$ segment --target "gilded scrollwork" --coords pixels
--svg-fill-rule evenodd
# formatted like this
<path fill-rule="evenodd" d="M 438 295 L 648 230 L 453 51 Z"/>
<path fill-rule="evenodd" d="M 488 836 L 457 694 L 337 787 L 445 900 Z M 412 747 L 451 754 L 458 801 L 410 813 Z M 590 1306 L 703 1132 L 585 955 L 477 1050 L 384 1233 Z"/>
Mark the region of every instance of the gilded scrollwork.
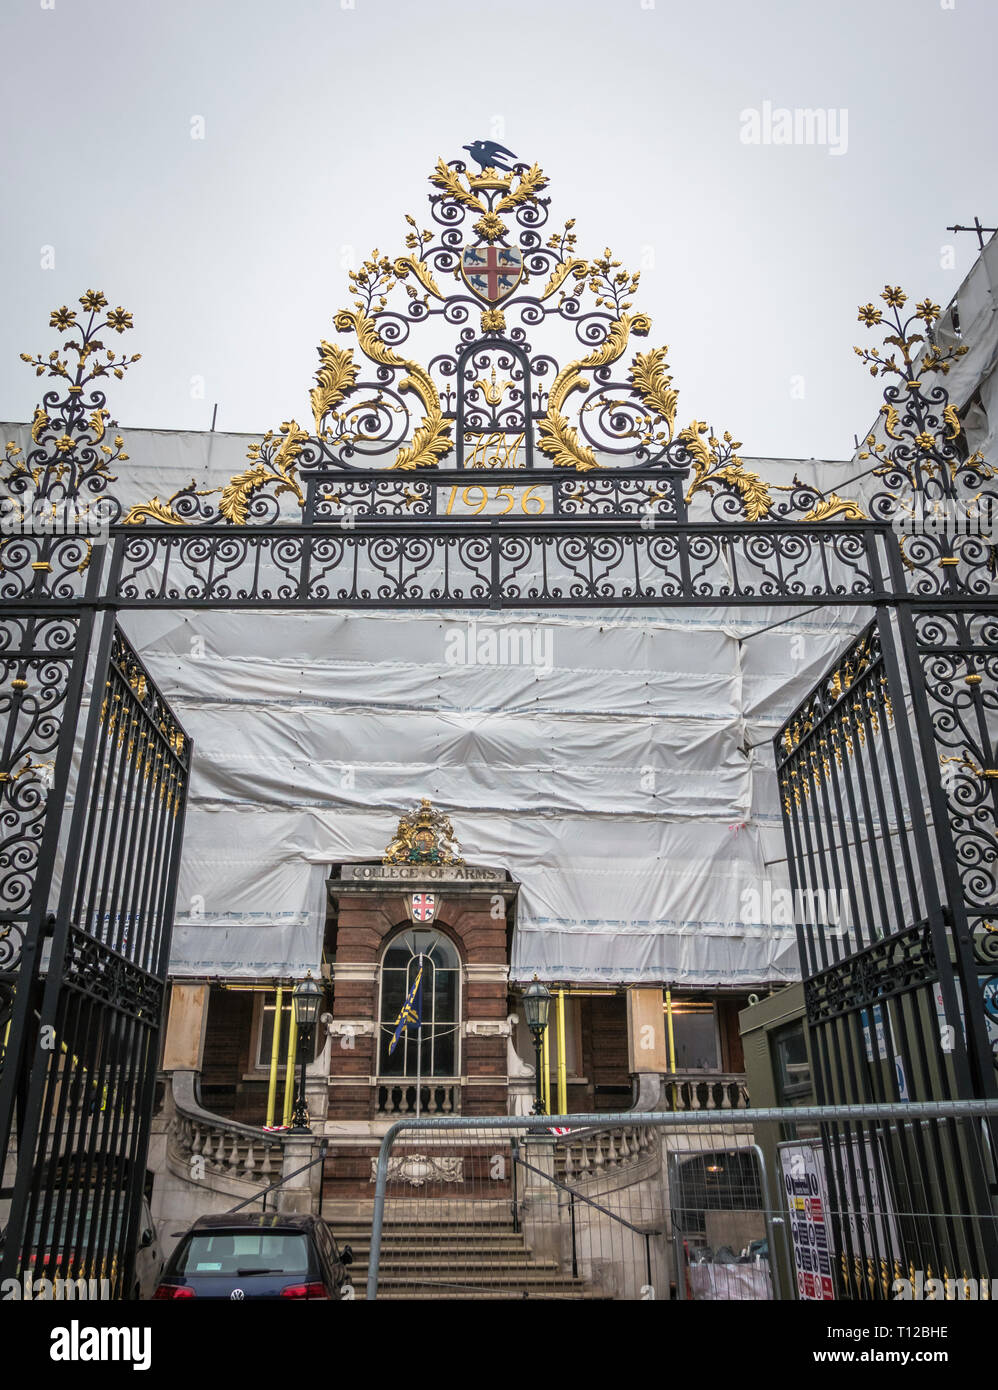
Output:
<path fill-rule="evenodd" d="M 926 299 L 905 319 L 905 293 L 888 285 L 881 296 L 885 306 L 861 306 L 861 321 L 888 329 L 883 348 L 856 349 L 873 374 L 890 378 L 879 423 L 860 455 L 886 489 L 862 500 L 797 477 L 789 484 L 767 481 L 746 464 L 739 441 L 696 418 L 678 429 L 679 397 L 663 346 L 632 348 L 652 331 L 651 317 L 634 306 L 640 279 L 611 254 L 581 256 L 573 218 L 548 234 L 548 179 L 536 163 L 472 171 L 462 162 L 439 159 L 430 177 L 428 227 L 407 213 L 404 246 L 393 257 L 375 249 L 349 276 L 353 303 L 336 311 L 332 326 L 354 343 L 322 339 L 309 403 L 314 434 L 289 421 L 251 447 L 245 468 L 219 487 L 198 487 L 195 480 L 169 497 L 154 496 L 131 507 L 124 519 L 131 524 L 265 525 L 287 515 L 284 497 L 304 512 L 310 476 L 326 473 L 481 468 L 481 439 L 516 440 L 516 468 L 562 468 L 571 476 L 632 467 L 661 469 L 677 482 L 677 503 L 668 514 L 681 523 L 699 500 L 717 521 L 818 523 L 890 519 L 929 498 L 987 499 L 992 470 L 977 453 L 967 456 L 959 414 L 942 385 L 925 386 L 930 377 L 943 378 L 966 349 L 936 342 L 939 308 Z M 89 291 L 80 301 L 90 320 L 77 322 L 78 310 L 54 310 L 51 326 L 80 336 L 65 345 L 77 355 L 75 378 L 64 355 L 25 357 L 36 369 L 67 381 L 66 397 L 48 393 L 30 424 L 33 447 L 27 459 L 10 443 L 4 469 L 11 493 L 63 488 L 67 495 L 91 497 L 116 481 L 111 466 L 127 459 L 102 397 L 82 401 L 84 384 L 100 375 L 119 376 L 138 358 L 105 353 L 98 331 L 124 332 L 132 326 L 128 310 L 109 310 L 101 292 Z M 973 537 L 956 546 L 905 535 L 899 548 L 903 567 L 925 593 L 962 582 L 980 593 L 994 576 L 994 549 Z M 458 334 L 455 348 L 419 359 L 408 341 L 433 320 Z M 565 363 L 530 340 L 558 324 L 580 344 Z M 74 563 L 81 572 L 90 561 L 88 541 Z M 508 458 L 511 450 L 496 446 L 488 459 Z"/>
<path fill-rule="evenodd" d="M 194 481 L 165 500 L 155 496 L 147 502 L 133 505 L 122 518 L 122 524 L 140 525 L 147 521 L 160 524 L 185 525 L 193 522 L 229 524 L 239 526 L 275 519 L 278 499 L 285 493 L 292 494 L 299 507 L 304 506 L 304 495 L 297 476 L 298 459 L 309 436 L 294 420 L 283 423 L 279 436 L 269 432 L 260 443 L 251 445 L 248 451 L 249 468 L 234 476 L 222 487 L 197 489 Z"/>

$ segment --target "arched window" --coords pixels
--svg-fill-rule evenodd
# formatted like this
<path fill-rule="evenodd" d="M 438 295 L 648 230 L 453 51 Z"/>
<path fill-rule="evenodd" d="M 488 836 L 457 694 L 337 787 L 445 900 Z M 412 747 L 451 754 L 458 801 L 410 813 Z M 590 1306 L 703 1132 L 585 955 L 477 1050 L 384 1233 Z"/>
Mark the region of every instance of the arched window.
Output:
<path fill-rule="evenodd" d="M 382 958 L 379 1021 L 379 1076 L 384 1077 L 417 1077 L 417 1031 L 413 1025 L 403 1031 L 394 1050 L 389 1054 L 398 1016 L 422 967 L 422 1057 L 419 1072 L 423 1077 L 454 1077 L 459 1075 L 460 977 L 460 958 L 453 943 L 439 932 L 409 928 L 392 939 Z"/>

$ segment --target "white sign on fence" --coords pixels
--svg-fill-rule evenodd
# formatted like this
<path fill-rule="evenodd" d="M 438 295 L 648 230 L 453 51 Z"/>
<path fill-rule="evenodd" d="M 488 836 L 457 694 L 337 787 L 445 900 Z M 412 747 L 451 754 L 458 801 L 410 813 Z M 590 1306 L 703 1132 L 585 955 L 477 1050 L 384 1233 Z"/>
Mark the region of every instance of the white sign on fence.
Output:
<path fill-rule="evenodd" d="M 808 1301 L 834 1300 L 833 1262 L 836 1255 L 824 1154 L 820 1139 L 786 1142 L 779 1145 L 781 1171 L 788 1212 L 799 1298 Z M 890 1262 L 900 1251 L 900 1239 L 888 1184 L 882 1146 L 867 1139 L 832 1136 L 826 1141 L 841 1154 L 841 1168 L 847 1187 L 844 1210 L 838 1214 L 848 1229 L 853 1250 L 871 1254 L 876 1251 Z"/>

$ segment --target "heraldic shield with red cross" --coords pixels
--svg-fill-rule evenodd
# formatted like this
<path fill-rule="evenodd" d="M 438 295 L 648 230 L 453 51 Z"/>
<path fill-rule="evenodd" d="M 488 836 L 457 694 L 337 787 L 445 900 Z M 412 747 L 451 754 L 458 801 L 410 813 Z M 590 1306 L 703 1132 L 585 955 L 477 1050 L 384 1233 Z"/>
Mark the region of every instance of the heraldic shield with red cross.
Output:
<path fill-rule="evenodd" d="M 435 896 L 431 894 L 411 894 L 411 909 L 413 922 L 429 923 L 433 921 L 435 910 Z"/>
<path fill-rule="evenodd" d="M 461 255 L 461 273 L 469 288 L 481 298 L 491 303 L 499 302 L 515 290 L 523 274 L 522 256 L 517 248 L 478 245 L 464 248 Z"/>

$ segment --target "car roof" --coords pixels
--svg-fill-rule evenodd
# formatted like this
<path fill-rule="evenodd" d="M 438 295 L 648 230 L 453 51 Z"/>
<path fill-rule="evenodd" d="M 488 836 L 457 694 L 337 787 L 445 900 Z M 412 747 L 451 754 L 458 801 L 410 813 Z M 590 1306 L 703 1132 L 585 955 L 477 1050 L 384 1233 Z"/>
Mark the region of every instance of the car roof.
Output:
<path fill-rule="evenodd" d="M 316 1225 L 320 1218 L 308 1213 L 290 1213 L 256 1212 L 254 1213 L 220 1213 L 201 1216 L 191 1226 L 191 1231 L 228 1229 L 226 1230 L 269 1229 L 300 1230 Z"/>

